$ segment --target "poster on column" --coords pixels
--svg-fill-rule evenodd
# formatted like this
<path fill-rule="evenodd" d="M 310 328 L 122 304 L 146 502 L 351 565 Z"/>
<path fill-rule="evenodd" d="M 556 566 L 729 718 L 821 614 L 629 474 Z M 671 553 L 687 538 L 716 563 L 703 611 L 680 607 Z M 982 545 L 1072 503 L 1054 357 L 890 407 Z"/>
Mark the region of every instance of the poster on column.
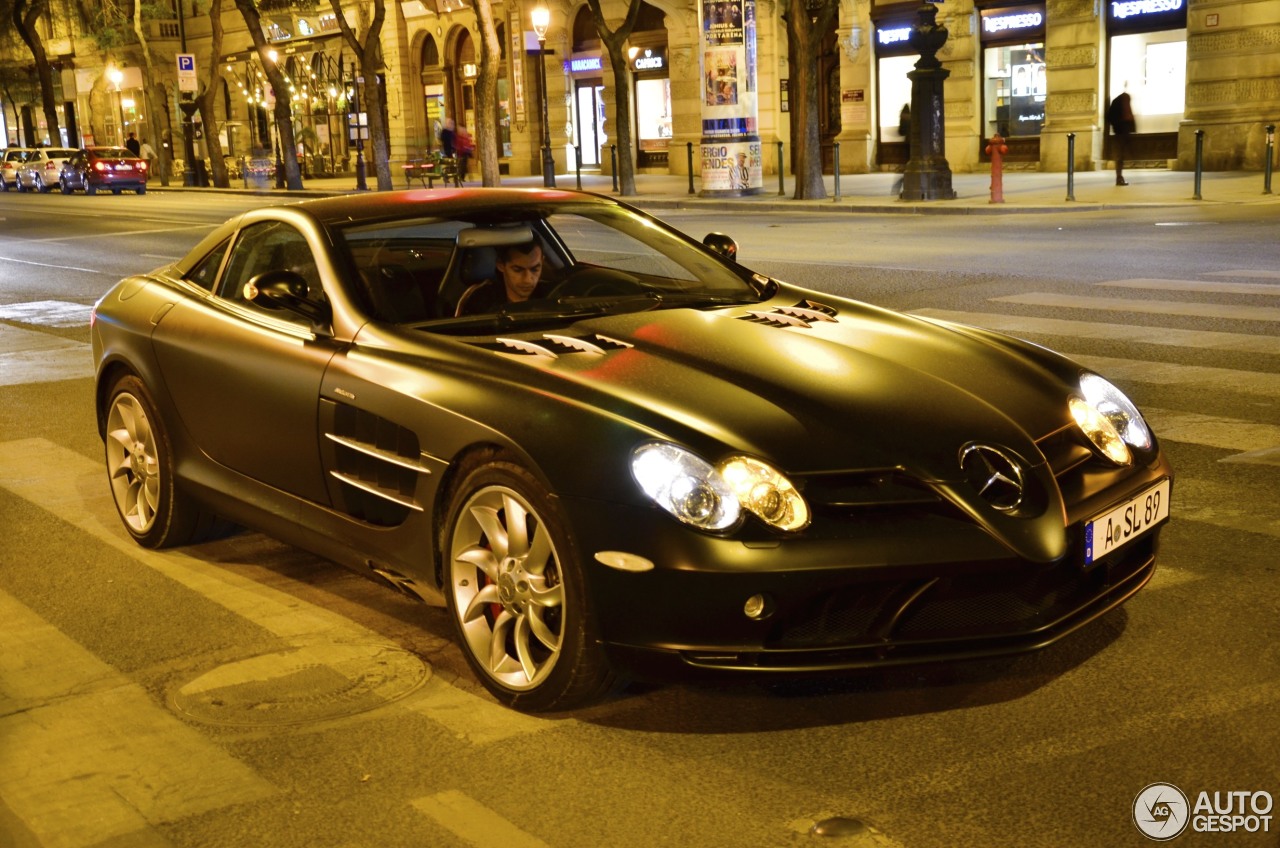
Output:
<path fill-rule="evenodd" d="M 702 185 L 703 191 L 743 191 L 763 184 L 762 160 L 762 144 L 758 141 L 744 141 L 742 142 L 704 143 L 700 146 Z"/>
<path fill-rule="evenodd" d="M 752 135 L 757 132 L 754 0 L 704 0 L 702 26 L 703 136 L 708 137 L 723 137 Z"/>

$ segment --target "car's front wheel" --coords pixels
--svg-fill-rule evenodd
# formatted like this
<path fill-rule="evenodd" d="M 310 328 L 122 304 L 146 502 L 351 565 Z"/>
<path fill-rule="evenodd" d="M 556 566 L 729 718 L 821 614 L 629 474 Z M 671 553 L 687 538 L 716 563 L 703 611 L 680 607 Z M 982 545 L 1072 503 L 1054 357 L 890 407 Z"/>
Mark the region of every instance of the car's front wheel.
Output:
<path fill-rule="evenodd" d="M 145 385 L 134 375 L 125 375 L 117 380 L 110 391 L 105 422 L 105 455 L 108 479 L 114 500 L 126 529 L 139 544 L 151 548 L 183 544 L 206 537 L 224 524 L 195 506 L 176 484 L 172 447 L 167 432 Z"/>
<path fill-rule="evenodd" d="M 491 458 L 465 471 L 451 500 L 444 539 L 445 592 L 452 619 L 468 660 L 487 689 L 504 704 L 532 712 L 566 709 L 600 698 L 617 684 L 596 637 L 580 560 L 559 507 L 528 470 L 513 462 Z"/>
<path fill-rule="evenodd" d="M 74 189 L 69 180 L 65 175 L 60 180 L 60 189 L 62 193 L 68 195 L 73 193 Z"/>

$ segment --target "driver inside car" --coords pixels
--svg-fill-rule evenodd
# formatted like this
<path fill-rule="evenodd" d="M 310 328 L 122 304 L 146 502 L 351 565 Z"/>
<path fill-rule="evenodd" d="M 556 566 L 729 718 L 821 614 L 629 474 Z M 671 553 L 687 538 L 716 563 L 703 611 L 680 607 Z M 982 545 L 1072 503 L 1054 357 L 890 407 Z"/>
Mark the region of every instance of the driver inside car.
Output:
<path fill-rule="evenodd" d="M 497 312 L 509 304 L 527 301 L 534 297 L 541 297 L 544 293 L 540 288 L 543 259 L 541 246 L 534 242 L 522 244 L 499 246 L 495 261 L 496 279 L 484 280 L 469 287 L 460 298 L 456 313 L 460 316 Z"/>

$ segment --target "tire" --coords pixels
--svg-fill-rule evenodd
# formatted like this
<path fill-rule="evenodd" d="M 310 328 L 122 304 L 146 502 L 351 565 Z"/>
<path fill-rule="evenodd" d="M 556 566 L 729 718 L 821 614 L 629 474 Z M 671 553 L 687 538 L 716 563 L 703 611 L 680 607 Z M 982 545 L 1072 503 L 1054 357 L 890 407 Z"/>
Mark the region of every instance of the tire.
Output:
<path fill-rule="evenodd" d="M 45 184 L 42 178 L 36 177 L 34 184 L 35 190 L 40 193 L 48 193 L 51 187 Z"/>
<path fill-rule="evenodd" d="M 95 195 L 97 191 L 96 186 L 86 181 L 83 186 L 86 194 L 89 195 Z"/>
<path fill-rule="evenodd" d="M 111 190 L 112 194 L 116 196 L 120 195 L 122 190 L 118 188 L 114 188 L 112 189 Z"/>
<path fill-rule="evenodd" d="M 197 507 L 177 486 L 173 452 L 166 428 L 144 383 L 134 375 L 123 375 L 112 387 L 108 397 L 105 419 L 105 456 L 108 482 L 119 514 L 128 532 L 142 547 L 157 548 L 185 544 L 204 539 L 222 530 L 225 524 Z"/>
<path fill-rule="evenodd" d="M 567 709 L 602 698 L 618 684 L 597 638 L 588 604 L 584 573 L 560 509 L 528 470 L 512 462 L 490 456 L 464 471 L 452 496 L 446 520 L 442 557 L 447 605 L 463 651 L 482 684 L 503 704 L 531 713 Z"/>
<path fill-rule="evenodd" d="M 60 180 L 60 190 L 65 195 L 69 195 L 73 193 L 74 189 L 69 183 L 68 178 L 64 177 Z"/>
<path fill-rule="evenodd" d="M 146 195 L 147 189 L 145 185 L 139 187 L 135 192 L 139 195 Z"/>
<path fill-rule="evenodd" d="M 15 183 L 17 192 L 21 193 L 25 193 L 26 189 L 20 178 Z"/>

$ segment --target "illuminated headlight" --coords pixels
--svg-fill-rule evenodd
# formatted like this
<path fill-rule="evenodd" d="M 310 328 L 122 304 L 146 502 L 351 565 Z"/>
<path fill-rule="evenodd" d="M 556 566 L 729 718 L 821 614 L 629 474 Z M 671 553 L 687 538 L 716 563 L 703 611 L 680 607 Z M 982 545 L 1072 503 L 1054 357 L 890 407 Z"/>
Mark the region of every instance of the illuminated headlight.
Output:
<path fill-rule="evenodd" d="M 797 490 L 782 474 L 765 463 L 748 457 L 733 457 L 720 464 L 719 471 L 743 507 L 774 527 L 786 531 L 796 531 L 809 524 L 809 513 L 807 505 Z"/>
<path fill-rule="evenodd" d="M 679 520 L 704 530 L 723 530 L 732 527 L 740 520 L 743 510 L 751 512 L 773 527 L 787 531 L 800 530 L 809 523 L 809 511 L 798 491 L 783 475 L 764 462 L 741 456 L 730 457 L 716 467 L 681 447 L 665 443 L 649 443 L 636 448 L 631 463 L 633 476 L 647 495 Z"/>
<path fill-rule="evenodd" d="M 1131 461 L 1130 447 L 1145 451 L 1151 449 L 1152 439 L 1150 431 L 1135 405 L 1115 385 L 1095 374 L 1084 374 L 1080 381 L 1081 396 L 1073 396 L 1069 401 L 1069 408 L 1076 423 L 1102 454 L 1118 465 L 1128 465 Z"/>

